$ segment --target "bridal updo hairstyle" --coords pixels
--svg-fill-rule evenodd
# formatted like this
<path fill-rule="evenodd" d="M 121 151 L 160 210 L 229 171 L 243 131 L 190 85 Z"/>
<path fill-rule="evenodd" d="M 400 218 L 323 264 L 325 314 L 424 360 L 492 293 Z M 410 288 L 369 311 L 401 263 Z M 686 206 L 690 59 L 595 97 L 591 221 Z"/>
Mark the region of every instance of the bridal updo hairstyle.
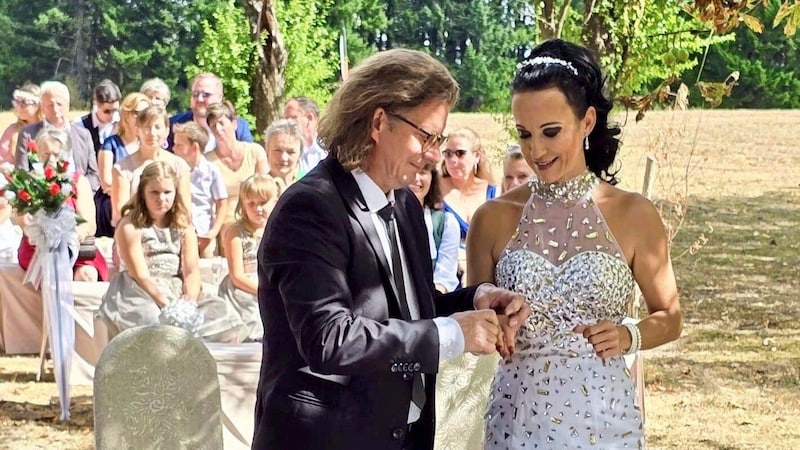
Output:
<path fill-rule="evenodd" d="M 588 150 L 584 150 L 587 166 L 595 175 L 613 185 L 617 184 L 616 171 L 610 170 L 620 146 L 619 135 L 622 130 L 615 124 L 609 124 L 608 117 L 613 105 L 613 99 L 604 92 L 606 79 L 595 56 L 587 48 L 559 39 L 545 41 L 533 49 L 529 57 L 519 65 L 512 83 L 512 94 L 543 90 L 554 87 L 560 90 L 565 96 L 569 105 L 578 118 L 583 118 L 589 106 L 596 108 L 596 123 L 588 138 L 589 144 Z"/>

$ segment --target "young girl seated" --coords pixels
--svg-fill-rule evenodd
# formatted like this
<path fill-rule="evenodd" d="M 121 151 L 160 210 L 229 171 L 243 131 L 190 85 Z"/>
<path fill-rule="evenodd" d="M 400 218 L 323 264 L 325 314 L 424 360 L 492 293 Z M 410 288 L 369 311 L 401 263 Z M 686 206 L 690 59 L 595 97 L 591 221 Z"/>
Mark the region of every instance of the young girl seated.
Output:
<path fill-rule="evenodd" d="M 255 175 L 246 179 L 240 186 L 238 203 L 235 212 L 238 220 L 227 229 L 223 237 L 224 253 L 228 263 L 229 273 L 223 280 L 219 289 L 219 293 L 237 313 L 245 325 L 246 335 L 242 336 L 242 340 L 260 340 L 263 336 L 263 328 L 257 298 L 258 281 L 256 272 L 257 252 L 267 220 L 283 188 L 282 180 L 266 175 Z"/>
<path fill-rule="evenodd" d="M 74 182 L 74 194 L 66 199 L 65 204 L 79 215 L 84 221 L 76 226 L 77 238 L 81 242 L 88 237 L 94 236 L 96 229 L 96 221 L 95 208 L 92 190 L 88 180 L 77 172 L 73 172 L 71 176 Z M 44 128 L 37 136 L 35 140 L 39 159 L 45 167 L 49 166 L 55 169 L 58 161 L 62 160 L 62 156 L 68 153 L 68 136 L 65 131 L 51 128 Z M 98 251 L 91 257 L 77 259 L 73 266 L 73 280 L 78 281 L 104 281 L 108 279 L 108 271 L 105 259 Z M 22 236 L 18 251 L 18 259 L 20 267 L 27 271 L 35 253 L 35 248 L 29 241 L 27 236 Z M 32 216 L 26 215 L 18 216 L 17 222 L 24 229 L 32 224 Z"/>
<path fill-rule="evenodd" d="M 100 307 L 100 314 L 109 327 L 109 336 L 114 336 L 125 329 L 137 326 L 159 324 L 163 309 L 172 302 L 181 299 L 196 302 L 205 320 L 193 330 L 196 335 L 209 341 L 236 342 L 241 333 L 242 323 L 236 316 L 227 313 L 226 305 L 221 299 L 203 291 L 199 269 L 197 236 L 189 221 L 189 215 L 177 187 L 178 177 L 174 169 L 166 162 L 156 161 L 147 165 L 141 173 L 141 178 L 133 197 L 122 209 L 122 217 L 115 231 L 115 240 L 121 262 L 120 272 L 113 277 Z"/>

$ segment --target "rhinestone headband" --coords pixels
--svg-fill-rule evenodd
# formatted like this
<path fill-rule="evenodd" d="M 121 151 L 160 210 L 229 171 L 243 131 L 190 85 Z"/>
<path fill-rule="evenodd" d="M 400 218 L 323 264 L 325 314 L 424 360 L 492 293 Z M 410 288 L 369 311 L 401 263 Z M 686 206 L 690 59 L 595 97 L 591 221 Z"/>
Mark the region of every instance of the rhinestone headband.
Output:
<path fill-rule="evenodd" d="M 578 76 L 578 71 L 571 62 L 566 61 L 562 59 L 545 56 L 539 56 L 522 62 L 517 65 L 517 69 L 521 69 L 526 66 L 530 66 L 543 65 L 545 66 L 558 65 L 570 71 L 573 75 Z"/>

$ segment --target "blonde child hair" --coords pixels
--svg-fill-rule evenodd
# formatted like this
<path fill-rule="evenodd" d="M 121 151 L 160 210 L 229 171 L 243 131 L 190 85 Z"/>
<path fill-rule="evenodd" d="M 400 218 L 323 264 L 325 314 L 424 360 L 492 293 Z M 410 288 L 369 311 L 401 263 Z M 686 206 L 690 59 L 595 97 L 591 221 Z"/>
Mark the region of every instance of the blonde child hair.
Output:
<path fill-rule="evenodd" d="M 235 216 L 240 223 L 247 219 L 244 213 L 244 203 L 249 199 L 257 198 L 266 201 L 279 197 L 285 188 L 284 182 L 280 178 L 276 178 L 265 174 L 256 174 L 249 177 L 242 182 L 239 189 L 239 197 L 235 211 Z"/>

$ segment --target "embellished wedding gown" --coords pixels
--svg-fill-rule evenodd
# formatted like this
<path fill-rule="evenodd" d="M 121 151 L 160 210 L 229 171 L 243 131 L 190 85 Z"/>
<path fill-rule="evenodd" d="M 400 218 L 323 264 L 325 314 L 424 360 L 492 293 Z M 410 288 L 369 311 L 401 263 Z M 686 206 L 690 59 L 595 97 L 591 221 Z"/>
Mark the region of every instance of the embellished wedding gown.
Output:
<path fill-rule="evenodd" d="M 578 325 L 591 325 L 606 319 L 621 324 L 635 283 L 620 248 L 591 195 L 601 181 L 594 175 L 586 172 L 577 178 L 558 184 L 545 184 L 534 179 L 530 183 L 532 194 L 524 208 L 518 227 L 496 266 L 496 285 L 524 294 L 532 310 L 530 317 L 518 334 L 515 355 L 499 365 L 492 384 L 486 416 L 485 449 L 518 449 L 643 448 L 642 416 L 635 402 L 636 395 L 634 381 L 622 357 L 610 358 L 603 363 L 586 339 L 572 331 Z"/>

